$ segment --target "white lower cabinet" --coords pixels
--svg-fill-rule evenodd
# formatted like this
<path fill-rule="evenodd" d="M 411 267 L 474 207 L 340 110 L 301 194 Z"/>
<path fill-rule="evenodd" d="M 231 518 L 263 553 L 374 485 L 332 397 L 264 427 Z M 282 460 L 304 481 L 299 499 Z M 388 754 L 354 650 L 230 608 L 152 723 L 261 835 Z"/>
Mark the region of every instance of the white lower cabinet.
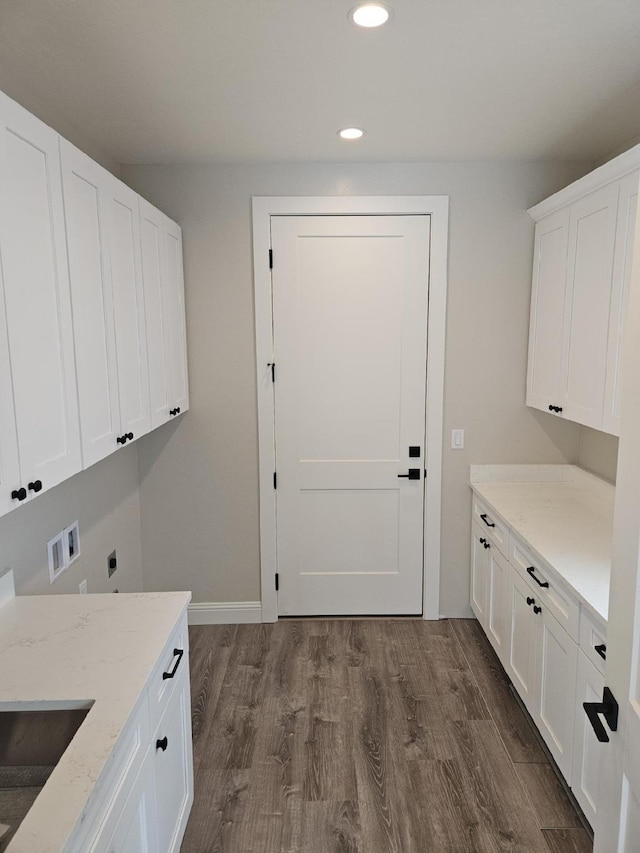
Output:
<path fill-rule="evenodd" d="M 596 804 L 602 749 L 607 746 L 598 741 L 585 713 L 583 706 L 583 702 L 601 702 L 604 685 L 604 677 L 580 649 L 578 653 L 575 699 L 575 719 L 572 767 L 572 790 L 590 824 L 595 827 Z"/>
<path fill-rule="evenodd" d="M 69 849 L 76 853 L 178 853 L 193 801 L 193 769 L 187 621 L 185 615 L 179 623 L 162 653 L 146 690 L 135 713 L 120 737 L 109 762 L 110 768 L 102 781 L 99 798 L 87 804 L 85 821 Z M 157 684 L 162 684 L 165 688 L 160 692 Z"/>
<path fill-rule="evenodd" d="M 157 828 L 157 814 L 153 770 L 153 755 L 149 752 L 125 803 L 112 836 L 106 848 L 108 853 L 155 853 L 161 849 L 158 845 Z"/>
<path fill-rule="evenodd" d="M 510 568 L 508 583 L 507 628 L 507 654 L 506 670 L 522 700 L 532 716 L 535 716 L 536 706 L 536 655 L 539 644 L 538 640 L 540 623 L 532 609 L 535 600 L 528 585 L 513 568 Z"/>
<path fill-rule="evenodd" d="M 576 595 L 547 568 L 534 560 L 534 553 L 518 535 L 518 531 L 506 529 L 504 539 L 511 542 L 509 562 L 498 550 L 495 543 L 476 521 L 474 512 L 472 527 L 471 606 L 487 636 L 567 783 L 571 787 L 588 820 L 593 824 L 596 811 L 596 797 L 601 749 L 582 706 L 583 701 L 601 701 L 604 682 L 603 672 L 606 653 L 606 626 L 581 605 Z"/>
<path fill-rule="evenodd" d="M 184 675 L 176 687 L 176 691 L 158 727 L 154 747 L 154 772 L 157 812 L 158 848 L 163 853 L 178 851 L 181 843 L 193 798 L 193 782 L 189 682 Z"/>
<path fill-rule="evenodd" d="M 539 644 L 537 652 L 536 683 L 538 694 L 536 698 L 534 720 L 565 779 L 571 780 L 571 759 L 573 743 L 575 689 L 578 647 L 547 609 L 542 605 L 542 611 L 536 614 L 539 625 Z"/>

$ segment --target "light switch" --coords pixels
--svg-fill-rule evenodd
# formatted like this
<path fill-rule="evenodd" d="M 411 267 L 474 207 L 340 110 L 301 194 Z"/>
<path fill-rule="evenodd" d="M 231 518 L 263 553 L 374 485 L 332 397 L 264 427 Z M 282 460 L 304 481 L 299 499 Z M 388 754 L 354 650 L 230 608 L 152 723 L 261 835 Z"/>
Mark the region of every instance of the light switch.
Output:
<path fill-rule="evenodd" d="M 464 448 L 464 429 L 453 429 L 451 436 L 451 445 L 452 449 L 460 450 Z"/>

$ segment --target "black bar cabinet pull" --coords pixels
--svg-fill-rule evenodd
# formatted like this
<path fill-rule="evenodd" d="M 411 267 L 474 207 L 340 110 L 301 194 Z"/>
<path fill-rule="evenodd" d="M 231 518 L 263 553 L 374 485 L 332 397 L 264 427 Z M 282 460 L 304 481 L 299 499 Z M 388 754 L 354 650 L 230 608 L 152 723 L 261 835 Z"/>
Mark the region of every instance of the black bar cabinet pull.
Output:
<path fill-rule="evenodd" d="M 526 568 L 527 572 L 538 585 L 543 588 L 549 588 L 549 582 L 544 581 L 540 581 L 535 574 L 535 568 L 532 566 Z"/>
<path fill-rule="evenodd" d="M 618 704 L 609 688 L 605 686 L 604 689 L 602 702 L 587 702 L 583 703 L 583 707 L 594 730 L 598 741 L 604 743 L 609 742 L 609 736 L 601 720 L 599 715 L 603 716 L 609 727 L 612 732 L 617 731 L 618 717 L 618 713 L 619 709 Z"/>
<path fill-rule="evenodd" d="M 487 520 L 487 514 L 481 514 L 480 517 L 487 526 L 492 528 L 496 526 L 495 523 L 491 522 Z"/>
<path fill-rule="evenodd" d="M 161 749 L 163 752 L 166 751 L 168 744 L 168 739 L 166 735 L 164 738 L 156 740 L 156 750 Z"/>
<path fill-rule="evenodd" d="M 184 651 L 181 649 L 174 648 L 173 654 L 176 659 L 173 668 L 169 671 L 163 672 L 163 680 L 170 679 L 174 677 L 178 668 L 183 655 Z"/>
<path fill-rule="evenodd" d="M 606 644 L 602 644 L 594 646 L 594 649 L 599 656 L 604 660 L 606 660 Z"/>
<path fill-rule="evenodd" d="M 397 474 L 398 478 L 406 478 L 410 480 L 420 480 L 420 468 L 410 468 L 407 474 Z"/>

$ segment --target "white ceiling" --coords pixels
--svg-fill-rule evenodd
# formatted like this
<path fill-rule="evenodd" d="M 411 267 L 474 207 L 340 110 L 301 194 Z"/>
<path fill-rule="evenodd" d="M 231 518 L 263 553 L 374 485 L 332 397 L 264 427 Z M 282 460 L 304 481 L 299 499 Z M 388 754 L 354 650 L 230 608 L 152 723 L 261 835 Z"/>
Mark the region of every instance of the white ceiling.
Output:
<path fill-rule="evenodd" d="M 556 158 L 598 159 L 640 134 L 640 0 L 388 0 L 396 13 L 390 25 L 375 31 L 358 30 L 346 20 L 348 11 L 358 0 L 0 0 L 0 79 L 18 80 L 122 163 L 278 161 L 419 161 Z M 338 139 L 335 132 L 347 124 L 367 129 L 365 139 L 351 144 Z"/>

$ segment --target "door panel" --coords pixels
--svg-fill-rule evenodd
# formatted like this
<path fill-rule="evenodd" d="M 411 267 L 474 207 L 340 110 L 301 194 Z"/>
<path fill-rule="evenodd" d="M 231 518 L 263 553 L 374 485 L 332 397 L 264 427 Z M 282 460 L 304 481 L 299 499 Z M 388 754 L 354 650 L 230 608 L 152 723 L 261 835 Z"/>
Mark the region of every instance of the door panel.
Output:
<path fill-rule="evenodd" d="M 0 95 L 0 186 L 0 247 L 21 471 L 23 486 L 39 478 L 45 490 L 80 471 L 81 460 L 70 299 L 58 137 L 54 132 L 5 96 Z"/>
<path fill-rule="evenodd" d="M 603 744 L 599 743 L 583 709 L 583 702 L 600 702 L 603 694 L 604 678 L 587 658 L 581 649 L 578 656 L 576 691 L 576 719 L 572 765 L 571 786 L 573 792 L 590 824 L 594 827 L 597 810 L 597 794 L 601 760 L 606 760 Z"/>
<path fill-rule="evenodd" d="M 427 305 L 430 219 L 426 217 L 272 217 L 276 435 L 278 568 L 280 576 L 279 613 L 286 614 L 420 613 L 422 604 L 423 498 Z M 414 467 L 420 479 L 397 478 Z M 418 446 L 420 457 L 409 457 L 409 446 Z"/>
<path fill-rule="evenodd" d="M 519 694 L 529 711 L 534 717 L 537 703 L 536 686 L 536 662 L 539 643 L 541 622 L 537 620 L 527 600 L 533 597 L 528 585 L 512 568 L 509 573 L 508 590 L 508 632 L 509 652 L 507 662 L 507 671 Z"/>
<path fill-rule="evenodd" d="M 537 224 L 534 255 L 535 263 L 532 292 L 527 391 L 527 405 L 548 411 L 548 405 L 562 405 L 564 390 L 560 382 L 560 371 L 562 360 L 562 347 L 564 324 L 564 305 L 569 225 L 569 210 L 563 210 L 546 218 Z"/>
<path fill-rule="evenodd" d="M 117 372 L 108 240 L 104 190 L 112 177 L 87 156 L 62 139 L 61 148 L 68 254 L 69 260 L 82 445 L 84 467 L 91 465 L 117 449 L 116 438 L 120 430 Z"/>

